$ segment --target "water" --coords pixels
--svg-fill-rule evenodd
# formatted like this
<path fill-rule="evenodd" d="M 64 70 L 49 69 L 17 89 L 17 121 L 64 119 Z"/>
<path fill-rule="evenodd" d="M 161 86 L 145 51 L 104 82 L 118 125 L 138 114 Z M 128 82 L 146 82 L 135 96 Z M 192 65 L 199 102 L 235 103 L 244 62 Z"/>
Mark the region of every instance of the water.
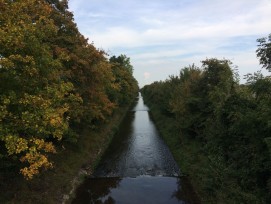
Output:
<path fill-rule="evenodd" d="M 131 204 L 136 203 L 187 203 L 198 203 L 194 198 L 194 192 L 187 192 L 188 184 L 186 190 L 182 185 L 187 182 L 179 177 L 180 171 L 168 148 L 160 137 L 150 117 L 148 107 L 144 105 L 143 98 L 139 95 L 137 104 L 126 116 L 120 127 L 118 134 L 114 138 L 110 146 L 106 151 L 92 177 L 87 179 L 77 190 L 76 197 L 72 203 L 127 203 Z"/>

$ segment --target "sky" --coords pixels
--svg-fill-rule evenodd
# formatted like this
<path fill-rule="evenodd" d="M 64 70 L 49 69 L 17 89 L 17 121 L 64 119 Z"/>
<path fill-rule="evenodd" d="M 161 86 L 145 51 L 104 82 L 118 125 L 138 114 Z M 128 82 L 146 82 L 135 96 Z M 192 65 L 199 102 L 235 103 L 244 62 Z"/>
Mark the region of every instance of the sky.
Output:
<path fill-rule="evenodd" d="M 69 9 L 73 12 L 75 21 L 81 33 L 97 48 L 106 51 L 110 56 L 124 54 L 129 57 L 134 69 L 134 75 L 139 83 L 140 87 L 153 82 L 167 79 L 171 75 L 178 75 L 181 69 L 194 63 L 201 68 L 201 61 L 208 58 L 227 59 L 231 60 L 234 65 L 238 67 L 241 83 L 245 82 L 243 75 L 255 72 L 262 69 L 256 56 L 257 42 L 257 38 L 267 37 L 271 32 L 271 0 L 113 0 L 69 0 Z"/>

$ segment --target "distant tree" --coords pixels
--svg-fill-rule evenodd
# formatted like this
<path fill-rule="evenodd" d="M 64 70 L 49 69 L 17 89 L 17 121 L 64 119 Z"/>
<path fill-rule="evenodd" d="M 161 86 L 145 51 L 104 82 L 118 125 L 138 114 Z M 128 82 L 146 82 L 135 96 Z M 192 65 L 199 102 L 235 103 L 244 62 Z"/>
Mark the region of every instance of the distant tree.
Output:
<path fill-rule="evenodd" d="M 208 97 L 207 101 L 210 102 L 209 106 L 212 112 L 224 103 L 230 95 L 233 88 L 234 82 L 234 75 L 232 67 L 231 69 L 231 65 L 232 63 L 228 60 L 209 59 L 202 61 L 204 72 L 201 86 L 204 87 L 205 96 L 203 97 Z"/>
<path fill-rule="evenodd" d="M 172 95 L 170 101 L 169 99 L 171 110 L 175 115 L 178 124 L 178 128 L 184 133 L 188 133 L 191 137 L 194 137 L 198 132 L 200 124 L 201 124 L 200 115 L 198 112 L 201 108 L 203 101 L 199 91 L 198 84 L 202 77 L 202 72 L 199 68 L 194 65 L 187 67 L 183 68 L 180 72 L 179 77 L 175 78 L 171 77 L 170 79 L 171 85 L 171 91 Z"/>
<path fill-rule="evenodd" d="M 112 84 L 110 88 L 108 88 L 107 92 L 111 101 L 112 101 L 118 105 L 124 105 L 130 103 L 130 101 L 138 90 L 138 86 L 137 82 L 133 76 L 132 74 L 133 72 L 133 67 L 130 63 L 130 58 L 126 57 L 126 55 L 121 55 L 117 57 L 115 56 L 114 56 L 109 59 L 111 65 L 114 78 L 114 82 Z"/>
<path fill-rule="evenodd" d="M 270 36 L 258 39 L 257 38 L 258 45 L 258 49 L 256 50 L 257 56 L 259 59 L 260 63 L 263 67 L 269 71 L 271 71 L 271 34 L 268 35 Z"/>
<path fill-rule="evenodd" d="M 113 56 L 110 58 L 110 62 L 113 63 L 119 63 L 121 67 L 122 66 L 125 67 L 132 75 L 133 71 L 133 67 L 130 62 L 130 58 L 125 55 L 121 54 L 120 56 L 116 57 L 117 56 Z"/>

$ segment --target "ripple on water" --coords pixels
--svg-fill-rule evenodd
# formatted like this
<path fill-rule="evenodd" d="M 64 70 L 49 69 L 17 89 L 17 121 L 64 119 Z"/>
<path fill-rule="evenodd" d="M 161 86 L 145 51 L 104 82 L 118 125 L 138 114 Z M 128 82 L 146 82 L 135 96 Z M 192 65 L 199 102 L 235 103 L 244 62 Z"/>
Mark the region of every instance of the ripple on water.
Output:
<path fill-rule="evenodd" d="M 115 136 L 110 146 L 103 156 L 96 170 L 93 175 L 95 177 L 87 179 L 77 190 L 77 194 L 73 203 L 134 203 L 156 203 L 154 204 L 164 203 L 168 204 L 173 203 L 199 203 L 194 200 L 191 202 L 186 196 L 186 189 L 181 186 L 181 180 L 179 177 L 179 169 L 168 148 L 160 137 L 148 113 L 148 108 L 144 104 L 143 99 L 139 97 L 138 103 L 132 111 L 128 112 L 118 132 Z"/>

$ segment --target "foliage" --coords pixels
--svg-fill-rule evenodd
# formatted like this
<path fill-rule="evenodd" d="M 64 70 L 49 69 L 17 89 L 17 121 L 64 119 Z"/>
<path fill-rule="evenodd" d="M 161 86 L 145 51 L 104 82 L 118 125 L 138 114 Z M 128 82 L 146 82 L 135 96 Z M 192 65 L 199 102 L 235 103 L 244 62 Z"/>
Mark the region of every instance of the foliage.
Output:
<path fill-rule="evenodd" d="M 128 70 L 128 73 L 129 71 L 131 75 L 133 72 L 133 67 L 130 62 L 130 58 L 125 55 L 121 55 L 117 57 L 116 56 L 112 56 L 110 59 L 111 64 L 112 63 L 116 63 L 120 66 L 123 67 Z"/>
<path fill-rule="evenodd" d="M 259 59 L 261 65 L 269 71 L 271 71 L 271 34 L 268 35 L 270 36 L 263 38 L 257 39 L 258 45 L 258 49 L 256 50 L 257 56 Z"/>
<path fill-rule="evenodd" d="M 87 39 L 79 32 L 73 20 L 73 15 L 68 9 L 68 2 L 56 0 L 51 1 L 27 0 L 10 1 L 6 0 L 0 0 L 0 91 L 0 155 L 1 164 L 0 169 L 5 169 L 12 165 L 20 169 L 25 178 L 31 179 L 43 169 L 52 168 L 54 164 L 49 160 L 49 155 L 57 152 L 57 147 L 64 145 L 64 142 L 74 142 L 78 139 L 77 130 L 79 126 L 87 125 L 94 128 L 105 121 L 110 116 L 120 100 L 126 95 L 126 102 L 131 102 L 137 88 L 137 84 L 130 71 L 118 75 L 118 84 L 129 83 L 122 92 L 116 87 L 114 65 L 106 57 L 104 52 L 95 48 L 93 44 L 89 44 Z M 114 100 L 110 98 L 109 89 L 116 92 Z M 130 66 L 128 58 L 120 57 Z"/>
<path fill-rule="evenodd" d="M 118 56 L 120 57 L 112 56 L 109 60 L 112 66 L 113 79 L 114 79 L 112 84 L 109 88 L 108 86 L 107 92 L 111 101 L 112 101 L 118 105 L 122 105 L 129 104 L 134 95 L 138 92 L 138 86 L 137 81 L 133 78 L 132 74 L 133 72 L 133 68 L 131 64 L 130 63 L 130 59 L 123 55 Z"/>
<path fill-rule="evenodd" d="M 146 86 L 141 90 L 146 101 L 154 110 L 158 110 L 168 117 L 173 119 L 179 140 L 173 139 L 179 148 L 186 148 L 181 146 L 183 141 L 189 141 L 189 144 L 196 143 L 200 148 L 199 152 L 208 160 L 199 163 L 208 164 L 201 169 L 197 168 L 200 174 L 205 169 L 202 180 L 202 187 L 201 191 L 205 194 L 217 199 L 230 200 L 246 203 L 254 202 L 264 203 L 270 200 L 271 165 L 270 150 L 270 102 L 271 104 L 270 92 L 271 84 L 270 77 L 265 77 L 259 73 L 251 74 L 247 75 L 247 85 L 239 85 L 238 79 L 230 61 L 227 60 L 209 59 L 202 61 L 202 69 L 198 68 L 193 65 L 182 69 L 179 76 L 171 76 L 170 79 L 163 82 L 157 82 Z M 165 109 L 173 115 L 165 114 Z M 223 198 L 218 198 L 223 190 Z M 191 166 L 198 165 L 192 162 Z M 192 160 L 189 158 L 183 158 L 187 160 Z"/>

